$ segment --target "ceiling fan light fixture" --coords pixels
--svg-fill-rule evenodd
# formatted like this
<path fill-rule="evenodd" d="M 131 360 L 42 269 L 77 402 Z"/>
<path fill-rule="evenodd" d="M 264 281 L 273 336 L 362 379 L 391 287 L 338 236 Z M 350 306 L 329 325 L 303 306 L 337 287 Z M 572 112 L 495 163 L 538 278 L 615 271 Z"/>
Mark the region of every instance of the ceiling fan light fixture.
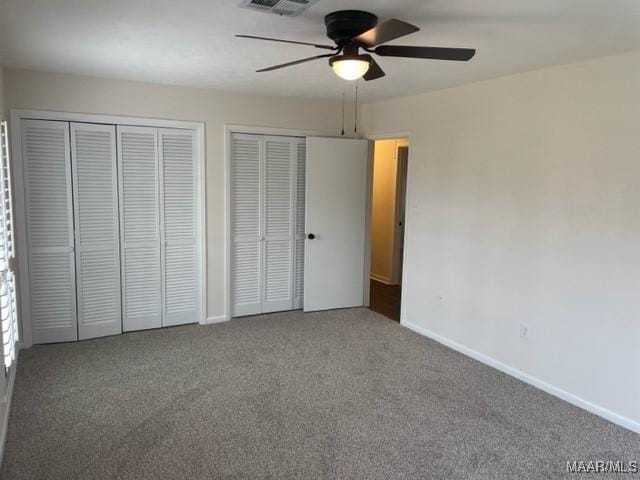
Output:
<path fill-rule="evenodd" d="M 360 78 L 367 73 L 371 64 L 371 57 L 368 55 L 339 55 L 331 58 L 329 62 L 335 73 L 344 80 L 352 81 Z"/>
<path fill-rule="evenodd" d="M 476 53 L 475 49 L 465 48 L 450 48 L 423 46 L 387 45 L 388 42 L 419 31 L 419 27 L 393 18 L 378 24 L 378 16 L 368 12 L 356 10 L 342 10 L 330 13 L 325 16 L 326 34 L 336 45 L 319 44 L 308 42 L 250 35 L 236 35 L 237 37 L 289 44 L 304 45 L 333 52 L 320 55 L 316 55 L 260 69 L 256 72 L 268 72 L 329 57 L 329 65 L 340 78 L 351 81 L 363 78 L 366 82 L 386 77 L 385 72 L 372 56 L 367 54 L 359 54 L 360 50 L 382 57 L 414 58 L 432 60 L 469 61 Z M 242 0 L 256 4 L 276 4 L 280 0 Z M 308 3 L 318 0 L 286 0 L 291 2 Z"/>

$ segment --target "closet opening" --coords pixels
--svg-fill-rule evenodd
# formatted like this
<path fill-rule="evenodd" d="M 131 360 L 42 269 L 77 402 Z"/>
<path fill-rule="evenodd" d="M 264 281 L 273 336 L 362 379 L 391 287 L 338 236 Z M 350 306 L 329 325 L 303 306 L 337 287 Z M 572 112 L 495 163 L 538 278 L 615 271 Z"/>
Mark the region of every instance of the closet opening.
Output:
<path fill-rule="evenodd" d="M 379 139 L 374 141 L 372 193 L 371 198 L 370 287 L 369 308 L 395 321 L 400 323 L 405 232 L 405 214 L 409 145 L 409 139 L 404 137 Z"/>
<path fill-rule="evenodd" d="M 330 137 L 316 132 L 250 127 L 226 126 L 226 279 L 226 312 L 217 321 L 266 313 L 301 309 L 306 312 L 362 307 L 368 298 L 367 266 L 368 218 L 368 173 L 370 142 L 365 139 Z"/>
<path fill-rule="evenodd" d="M 11 114 L 13 129 L 16 217 L 17 232 L 22 243 L 18 252 L 23 345 L 27 347 L 36 344 L 76 341 L 133 331 L 193 323 L 205 323 L 206 297 L 204 218 L 204 127 L 203 123 L 93 114 L 13 110 Z"/>
<path fill-rule="evenodd" d="M 303 305 L 304 282 L 306 140 L 304 136 L 230 132 L 228 138 L 229 185 L 228 194 L 229 216 L 229 281 L 228 318 L 302 309 Z"/>

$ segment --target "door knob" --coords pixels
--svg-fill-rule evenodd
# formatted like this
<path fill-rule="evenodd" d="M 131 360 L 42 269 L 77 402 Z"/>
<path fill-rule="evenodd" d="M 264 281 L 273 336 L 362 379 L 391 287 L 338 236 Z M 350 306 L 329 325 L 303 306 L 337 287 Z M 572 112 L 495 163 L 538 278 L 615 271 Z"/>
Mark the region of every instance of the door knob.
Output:
<path fill-rule="evenodd" d="M 315 239 L 315 235 L 313 233 L 309 233 L 307 237 L 307 238 L 311 240 Z"/>

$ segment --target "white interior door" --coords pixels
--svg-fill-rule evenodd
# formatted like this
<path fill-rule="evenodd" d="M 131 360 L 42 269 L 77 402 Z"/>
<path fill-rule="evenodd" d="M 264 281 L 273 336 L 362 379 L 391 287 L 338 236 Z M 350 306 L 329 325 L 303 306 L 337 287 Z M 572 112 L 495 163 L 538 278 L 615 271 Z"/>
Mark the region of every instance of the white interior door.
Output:
<path fill-rule="evenodd" d="M 160 129 L 158 133 L 159 137 L 160 171 L 160 210 L 162 243 L 161 251 L 163 278 L 163 301 L 162 326 L 171 326 L 198 322 L 200 318 L 201 294 L 198 253 L 197 168 L 195 150 L 195 131 L 172 129 Z"/>
<path fill-rule="evenodd" d="M 162 303 L 159 213 L 159 192 L 157 140 L 157 129 L 148 127 L 117 126 L 119 180 L 122 265 L 123 331 L 130 331 L 162 327 Z"/>
<path fill-rule="evenodd" d="M 313 311 L 360 306 L 364 304 L 365 252 L 367 182 L 369 153 L 369 141 L 354 139 L 307 137 L 306 179 L 306 211 L 305 218 L 307 238 L 305 248 L 304 287 L 304 311 Z"/>
<path fill-rule="evenodd" d="M 21 120 L 26 215 L 29 274 L 29 287 L 33 341 L 35 344 L 77 340 L 77 325 L 72 188 L 71 173 L 69 127 L 68 122 L 30 120 Z"/>
<path fill-rule="evenodd" d="M 261 185 L 262 158 L 264 145 L 263 137 L 258 135 L 240 134 L 233 133 L 231 140 L 231 169 L 230 173 L 231 219 L 231 304 L 232 316 L 242 316 L 262 313 L 263 281 L 262 254 L 262 223 L 263 197 Z"/>
<path fill-rule="evenodd" d="M 397 169 L 396 209 L 394 248 L 394 262 L 393 275 L 394 284 L 401 285 L 403 268 L 404 252 L 405 226 L 406 192 L 407 182 L 409 147 L 400 145 L 397 149 L 398 162 Z"/>
<path fill-rule="evenodd" d="M 71 143 L 75 218 L 77 303 L 78 307 L 78 336 L 79 340 L 122 333 L 121 310 L 120 261 L 115 126 L 80 123 L 71 123 Z"/>

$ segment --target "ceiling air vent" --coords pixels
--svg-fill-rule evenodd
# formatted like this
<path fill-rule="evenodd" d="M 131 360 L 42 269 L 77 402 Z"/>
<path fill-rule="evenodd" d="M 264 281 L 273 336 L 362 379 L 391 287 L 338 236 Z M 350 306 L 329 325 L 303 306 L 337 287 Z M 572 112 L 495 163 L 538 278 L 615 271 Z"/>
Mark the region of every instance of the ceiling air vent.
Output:
<path fill-rule="evenodd" d="M 302 13 L 319 0 L 243 0 L 240 7 L 270 13 L 286 16 L 296 16 Z"/>

